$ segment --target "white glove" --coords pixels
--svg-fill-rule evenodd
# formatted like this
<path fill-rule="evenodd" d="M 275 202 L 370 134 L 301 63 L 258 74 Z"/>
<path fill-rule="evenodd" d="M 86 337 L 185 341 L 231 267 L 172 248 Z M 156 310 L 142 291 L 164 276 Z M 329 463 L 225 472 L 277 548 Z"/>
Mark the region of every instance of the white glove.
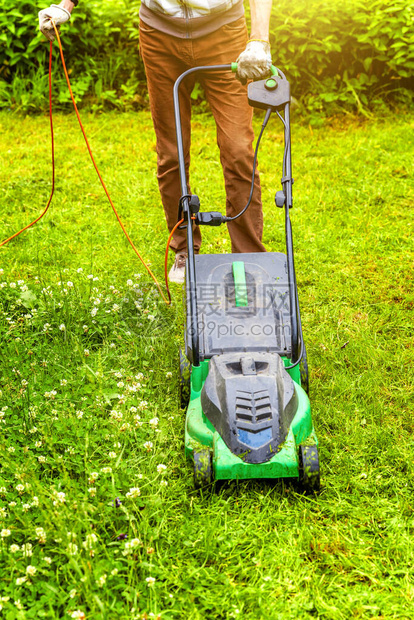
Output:
<path fill-rule="evenodd" d="M 270 72 L 272 62 L 270 48 L 270 44 L 263 40 L 249 40 L 245 49 L 239 56 L 237 60 L 237 77 L 243 85 L 248 80 L 257 80 L 266 78 Z"/>
<path fill-rule="evenodd" d="M 39 21 L 39 30 L 51 41 L 55 41 L 55 34 L 51 20 L 53 20 L 58 30 L 60 25 L 70 20 L 71 15 L 69 11 L 53 3 L 49 8 L 42 10 L 38 13 Z"/>

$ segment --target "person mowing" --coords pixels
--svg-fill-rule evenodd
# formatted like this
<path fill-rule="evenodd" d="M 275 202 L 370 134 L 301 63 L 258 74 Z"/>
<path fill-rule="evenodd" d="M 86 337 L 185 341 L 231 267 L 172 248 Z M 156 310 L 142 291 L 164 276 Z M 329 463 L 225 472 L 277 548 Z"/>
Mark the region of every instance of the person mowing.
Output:
<path fill-rule="evenodd" d="M 226 193 L 226 216 L 235 216 L 246 203 L 250 192 L 253 161 L 253 146 L 252 110 L 247 101 L 246 81 L 266 78 L 272 65 L 269 40 L 269 25 L 272 0 L 249 0 L 251 13 L 251 31 L 249 39 L 242 0 L 142 0 L 140 10 L 140 34 L 139 45 L 146 72 L 152 118 L 156 135 L 157 163 L 157 178 L 168 229 L 172 230 L 177 221 L 178 205 L 181 194 L 178 167 L 173 101 L 173 87 L 176 80 L 187 69 L 202 65 L 228 64 L 237 59 L 237 81 L 230 72 L 200 73 L 198 77 L 215 119 Z M 228 224 L 232 253 L 266 252 L 262 242 L 263 220 L 259 175 L 256 171 L 253 197 L 249 208 L 243 216 Z M 39 28 L 48 39 L 53 41 L 55 36 L 51 20 L 58 26 L 68 21 L 78 0 L 64 0 L 58 5 L 54 4 L 39 12 Z M 180 100 L 185 160 L 188 174 L 190 162 L 191 123 L 191 95 L 195 82 L 195 76 L 190 74 L 182 85 Z M 175 261 L 169 273 L 170 282 L 183 283 L 187 255 L 185 230 L 176 229 L 170 246 L 175 251 Z M 194 247 L 197 254 L 201 245 L 201 235 L 198 225 L 194 231 Z"/>

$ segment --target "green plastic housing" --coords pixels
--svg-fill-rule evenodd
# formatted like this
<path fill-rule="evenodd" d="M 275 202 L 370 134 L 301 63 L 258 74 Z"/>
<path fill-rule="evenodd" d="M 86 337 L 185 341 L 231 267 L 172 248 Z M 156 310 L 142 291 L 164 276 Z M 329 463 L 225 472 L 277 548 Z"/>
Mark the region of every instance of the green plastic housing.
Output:
<path fill-rule="evenodd" d="M 299 464 L 298 449 L 300 445 L 314 445 L 318 444 L 312 421 L 310 403 L 307 395 L 300 384 L 300 373 L 299 366 L 287 370 L 294 382 L 298 400 L 298 406 L 287 436 L 284 442 L 275 455 L 268 462 L 257 464 L 245 463 L 242 459 L 231 452 L 202 410 L 201 403 L 201 391 L 208 374 L 209 361 L 201 361 L 200 367 L 192 367 L 191 380 L 191 391 L 190 402 L 187 410 L 185 430 L 185 451 L 188 458 L 193 458 L 193 451 L 208 448 L 212 453 L 214 480 L 273 478 L 299 478 Z M 289 359 L 282 358 L 286 367 L 291 364 Z"/>

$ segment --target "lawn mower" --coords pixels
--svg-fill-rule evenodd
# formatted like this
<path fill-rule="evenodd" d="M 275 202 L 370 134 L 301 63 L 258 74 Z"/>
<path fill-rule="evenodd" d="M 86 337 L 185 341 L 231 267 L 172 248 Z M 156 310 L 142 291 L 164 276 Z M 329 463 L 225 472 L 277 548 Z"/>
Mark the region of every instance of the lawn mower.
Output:
<path fill-rule="evenodd" d="M 179 99 L 179 86 L 187 75 L 199 71 L 237 71 L 237 63 L 190 68 L 178 78 L 174 87 L 174 106 L 181 191 L 178 219 L 186 229 L 188 257 L 186 264 L 186 321 L 184 350 L 180 349 L 180 375 L 181 407 L 186 410 L 185 437 L 185 452 L 193 464 L 195 488 L 201 488 L 219 480 L 270 479 L 293 479 L 299 481 L 305 490 L 318 492 L 320 485 L 318 443 L 311 416 L 307 359 L 302 329 L 295 272 L 290 211 L 292 207 L 292 187 L 290 121 L 290 85 L 282 71 L 272 65 L 270 78 L 248 84 L 248 100 L 250 105 L 265 110 L 265 117 L 255 150 L 250 198 L 246 206 L 233 219 L 218 212 L 202 212 L 198 196 L 189 193 L 184 158 Z M 274 111 L 284 125 L 284 151 L 281 190 L 276 192 L 275 205 L 284 209 L 285 219 L 286 253 L 271 252 L 263 253 L 196 255 L 194 251 L 192 221 L 200 225 L 218 226 L 242 215 L 249 206 L 254 186 L 254 177 L 260 141 L 270 116 Z"/>

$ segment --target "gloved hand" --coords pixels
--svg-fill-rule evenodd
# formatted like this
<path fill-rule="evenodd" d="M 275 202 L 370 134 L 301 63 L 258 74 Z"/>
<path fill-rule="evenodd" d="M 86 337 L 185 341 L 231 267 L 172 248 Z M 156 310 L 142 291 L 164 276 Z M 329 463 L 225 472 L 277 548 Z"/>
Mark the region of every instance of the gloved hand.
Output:
<path fill-rule="evenodd" d="M 255 80 L 264 79 L 270 72 L 272 62 L 270 48 L 270 44 L 265 40 L 252 40 L 248 41 L 246 48 L 239 56 L 237 60 L 237 73 L 236 75 L 242 84 L 245 84 L 247 80 Z"/>
<path fill-rule="evenodd" d="M 55 33 L 51 20 L 53 20 L 58 30 L 60 25 L 70 20 L 71 15 L 69 11 L 62 7 L 55 4 L 52 4 L 49 8 L 42 10 L 38 13 L 39 21 L 39 30 L 51 41 L 55 41 Z"/>

